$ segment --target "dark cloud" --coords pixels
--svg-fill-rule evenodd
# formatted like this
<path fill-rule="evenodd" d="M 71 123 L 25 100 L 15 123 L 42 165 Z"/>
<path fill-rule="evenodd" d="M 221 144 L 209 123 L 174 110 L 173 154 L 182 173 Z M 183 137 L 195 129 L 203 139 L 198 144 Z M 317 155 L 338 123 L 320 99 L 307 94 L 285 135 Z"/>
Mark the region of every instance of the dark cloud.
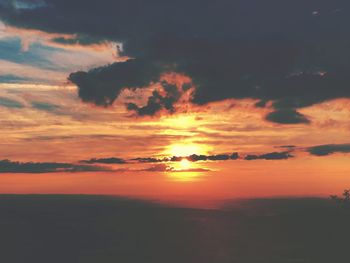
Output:
<path fill-rule="evenodd" d="M 163 95 L 157 90 L 153 91 L 152 96 L 149 97 L 146 105 L 142 107 L 137 106 L 135 103 L 127 103 L 127 109 L 136 112 L 140 116 L 152 116 L 164 109 L 170 113 L 174 113 L 175 111 L 174 104 L 179 101 L 186 87 L 180 87 L 181 90 L 175 85 L 170 84 L 162 81 L 162 85 L 165 94 Z"/>
<path fill-rule="evenodd" d="M 272 122 L 283 124 L 297 124 L 304 123 L 306 124 L 311 122 L 305 117 L 305 116 L 293 109 L 284 109 L 280 110 L 281 109 L 273 111 L 266 116 L 266 119 Z"/>
<path fill-rule="evenodd" d="M 283 160 L 295 157 L 288 151 L 285 152 L 275 152 L 258 155 L 249 155 L 245 156 L 245 160 Z"/>
<path fill-rule="evenodd" d="M 59 106 L 51 103 L 41 102 L 37 101 L 33 101 L 35 102 L 31 102 L 32 107 L 38 110 L 50 112 L 53 112 L 60 108 Z"/>
<path fill-rule="evenodd" d="M 67 38 L 61 37 L 53 38 L 52 41 L 59 44 L 68 45 L 77 45 L 75 44 L 86 46 L 94 44 L 100 44 L 104 43 L 104 41 L 98 38 L 92 37 L 87 35 L 83 35 L 81 34 L 73 38 Z"/>
<path fill-rule="evenodd" d="M 238 153 L 233 153 L 230 155 L 230 159 L 232 160 L 236 160 L 240 158 L 238 157 L 240 157 Z"/>
<path fill-rule="evenodd" d="M 82 165 L 78 165 L 67 163 L 45 162 L 46 163 L 28 162 L 16 162 L 8 160 L 0 160 L 0 173 L 44 173 L 67 172 L 82 172 L 105 171 L 112 171 L 105 167 L 98 166 Z"/>
<path fill-rule="evenodd" d="M 266 107 L 267 102 L 272 102 L 273 110 L 266 118 L 270 121 L 283 124 L 306 124 L 311 122 L 297 110 L 330 99 L 350 96 L 349 82 L 350 58 L 349 1 L 341 0 L 289 0 L 285 1 L 275 0 L 240 0 L 236 1 L 182 0 L 175 1 L 157 0 L 142 1 L 136 0 L 101 0 L 97 2 L 81 0 L 47 0 L 45 5 L 37 5 L 33 8 L 19 10 L 9 1 L 4 0 L 0 5 L 0 17 L 7 23 L 22 27 L 39 29 L 51 32 L 74 33 L 78 36 L 87 36 L 92 41 L 114 40 L 123 42 L 124 54 L 135 59 L 84 72 L 77 72 L 70 75 L 69 79 L 78 86 L 81 100 L 104 106 L 110 105 L 118 96 L 123 88 L 141 87 L 158 80 L 161 73 L 170 70 L 185 74 L 192 78 L 196 91 L 193 102 L 199 104 L 231 98 L 252 98 L 260 100 L 257 107 Z M 151 115 L 166 107 L 165 98 L 154 93 L 145 108 L 130 104 L 129 108 L 142 115 Z M 315 9 L 319 10 L 318 16 L 312 15 Z M 34 3 L 28 0 L 21 2 Z"/>
<path fill-rule="evenodd" d="M 180 169 L 176 169 L 166 164 L 157 164 L 157 165 L 147 168 L 139 170 L 137 171 L 152 172 L 206 172 L 211 171 L 210 169 L 202 168 L 196 168 Z"/>
<path fill-rule="evenodd" d="M 119 158 L 112 157 L 110 158 L 94 158 L 87 160 L 81 160 L 80 163 L 95 164 L 95 163 L 110 164 L 126 164 L 127 162 L 126 160 Z"/>
<path fill-rule="evenodd" d="M 194 154 L 189 156 L 176 156 L 161 158 L 136 158 L 131 160 L 137 161 L 143 163 L 152 163 L 173 162 L 179 162 L 184 159 L 186 159 L 192 162 L 203 161 L 221 161 L 236 160 L 240 158 L 240 155 L 237 153 L 230 154 L 206 155 L 198 155 Z M 294 157 L 289 150 L 284 152 L 275 152 L 258 155 L 255 154 L 247 155 L 243 158 L 246 160 L 255 160 L 259 159 L 272 160 L 280 160 L 292 158 Z M 287 146 L 281 146 L 283 148 L 287 148 Z M 288 147 L 292 148 L 292 146 L 288 146 Z"/>
<path fill-rule="evenodd" d="M 159 78 L 163 68 L 161 65 L 151 64 L 144 60 L 136 59 L 132 59 L 122 63 L 115 63 L 111 65 L 93 69 L 88 72 L 79 72 L 73 73 L 69 76 L 69 80 L 76 84 L 78 87 L 79 95 L 82 100 L 86 102 L 92 102 L 100 106 L 108 106 L 113 103 L 123 89 L 128 87 L 133 88 L 148 86 L 153 81 L 157 81 Z"/>
<path fill-rule="evenodd" d="M 0 97 L 0 106 L 8 108 L 18 108 L 16 109 L 24 108 L 24 105 L 22 103 L 18 102 L 18 101 L 3 97 Z"/>
<path fill-rule="evenodd" d="M 23 10 L 28 9 L 32 10 L 38 8 L 46 6 L 45 1 L 43 0 L 14 0 L 16 1 L 12 1 L 14 7 L 18 10 Z M 5 4 L 7 0 L 4 0 Z"/>
<path fill-rule="evenodd" d="M 244 158 L 235 152 L 231 154 L 204 155 L 193 154 L 189 156 L 177 156 L 158 158 L 152 157 L 134 158 L 127 161 L 125 159 L 115 158 L 116 157 L 98 159 L 92 158 L 94 159 L 79 161 L 82 163 L 92 164 L 96 163 L 111 164 L 123 164 L 127 163 L 131 164 L 136 162 L 141 163 L 158 164 L 153 167 L 165 167 L 166 163 L 176 162 L 180 162 L 185 159 L 191 162 L 206 161 L 225 161 L 242 159 L 247 160 L 255 160 L 259 159 L 272 160 L 280 160 L 292 158 L 295 156 L 290 153 L 295 148 L 288 148 L 290 151 L 278 152 L 273 152 L 259 155 L 255 154 L 246 155 Z M 282 148 L 293 147 L 291 146 L 281 146 Z"/>
<path fill-rule="evenodd" d="M 131 160 L 136 161 L 142 163 L 151 163 L 172 162 L 179 162 L 185 159 L 192 162 L 203 161 L 220 161 L 231 160 L 235 160 L 239 159 L 239 154 L 237 153 L 231 153 L 233 154 L 228 154 L 208 155 L 199 155 L 195 154 L 188 156 L 176 156 L 160 158 L 154 158 L 150 157 L 144 158 L 138 158 L 133 159 Z"/>
<path fill-rule="evenodd" d="M 136 161 L 142 163 L 154 163 L 166 161 L 163 159 L 161 159 L 149 157 L 144 157 L 146 158 L 136 158 L 132 159 L 132 161 Z"/>
<path fill-rule="evenodd" d="M 175 156 L 173 156 L 169 158 L 166 158 L 166 161 L 175 162 L 179 162 L 183 160 L 183 159 L 187 157 Z"/>
<path fill-rule="evenodd" d="M 330 144 L 326 145 L 320 145 L 307 148 L 307 150 L 310 154 L 318 156 L 325 156 L 336 153 L 350 153 L 350 144 Z"/>
<path fill-rule="evenodd" d="M 212 155 L 198 155 L 194 154 L 187 157 L 185 158 L 188 159 L 188 160 L 193 162 L 200 161 L 208 161 L 206 160 L 215 161 L 220 161 L 231 160 L 235 160 L 239 158 L 239 157 L 238 153 L 234 153 L 230 155 L 226 154 Z"/>
<path fill-rule="evenodd" d="M 204 155 L 198 155 L 194 154 L 187 157 L 188 160 L 193 162 L 200 161 L 204 161 L 208 160 L 208 156 Z"/>
<path fill-rule="evenodd" d="M 171 156 L 173 157 L 156 158 L 152 157 L 148 157 L 136 158 L 130 160 L 136 161 L 142 163 L 154 163 L 171 162 L 178 162 L 187 157 L 175 156 Z"/>
<path fill-rule="evenodd" d="M 139 169 L 133 169 L 128 167 L 126 168 L 112 169 L 106 170 L 106 171 L 118 173 L 133 172 L 137 172 L 135 173 L 142 172 L 207 172 L 212 170 L 205 168 L 195 168 L 181 169 L 177 169 L 165 163 L 160 163 L 158 164 L 152 165 L 152 166 Z"/>

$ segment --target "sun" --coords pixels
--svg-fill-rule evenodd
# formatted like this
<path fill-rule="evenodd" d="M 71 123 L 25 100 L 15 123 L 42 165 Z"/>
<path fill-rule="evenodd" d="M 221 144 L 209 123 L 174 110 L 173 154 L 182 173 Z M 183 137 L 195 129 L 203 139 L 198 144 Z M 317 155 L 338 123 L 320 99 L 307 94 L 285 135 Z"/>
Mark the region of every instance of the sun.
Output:
<path fill-rule="evenodd" d="M 191 162 L 185 158 L 184 158 L 179 162 L 179 166 L 182 168 L 180 169 L 189 169 L 191 166 Z"/>
<path fill-rule="evenodd" d="M 207 149 L 204 145 L 190 144 L 174 144 L 167 147 L 166 154 L 168 154 L 172 156 L 186 157 L 191 155 L 194 154 L 205 154 L 207 153 Z"/>

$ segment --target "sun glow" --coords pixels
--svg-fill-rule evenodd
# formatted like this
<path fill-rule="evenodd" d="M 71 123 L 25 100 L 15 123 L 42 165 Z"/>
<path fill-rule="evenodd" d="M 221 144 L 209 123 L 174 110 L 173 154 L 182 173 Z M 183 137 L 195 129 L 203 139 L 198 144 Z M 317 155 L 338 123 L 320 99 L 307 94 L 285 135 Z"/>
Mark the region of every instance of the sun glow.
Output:
<path fill-rule="evenodd" d="M 191 155 L 194 154 L 207 154 L 207 147 L 203 146 L 205 145 L 187 144 L 173 144 L 168 147 L 166 153 L 172 156 L 186 157 Z"/>
<path fill-rule="evenodd" d="M 177 144 L 169 146 L 169 153 L 174 156 L 188 156 L 192 154 L 196 153 L 200 151 L 200 147 L 196 145 L 184 144 Z"/>
<path fill-rule="evenodd" d="M 164 118 L 163 121 L 164 124 L 169 126 L 172 127 L 180 128 L 184 129 L 193 127 L 196 125 L 198 125 L 198 120 L 197 122 L 194 115 L 176 115 L 178 116 L 173 116 Z"/>
<path fill-rule="evenodd" d="M 191 166 L 191 162 L 188 160 L 184 158 L 185 159 L 182 159 L 179 163 L 179 167 L 180 165 L 181 169 L 189 169 Z"/>
<path fill-rule="evenodd" d="M 182 182 L 193 182 L 201 179 L 202 175 L 201 173 L 192 170 L 197 167 L 195 166 L 197 165 L 185 158 L 184 158 L 179 162 L 174 163 L 174 166 L 176 170 L 177 171 L 168 173 L 168 177 L 173 181 Z"/>

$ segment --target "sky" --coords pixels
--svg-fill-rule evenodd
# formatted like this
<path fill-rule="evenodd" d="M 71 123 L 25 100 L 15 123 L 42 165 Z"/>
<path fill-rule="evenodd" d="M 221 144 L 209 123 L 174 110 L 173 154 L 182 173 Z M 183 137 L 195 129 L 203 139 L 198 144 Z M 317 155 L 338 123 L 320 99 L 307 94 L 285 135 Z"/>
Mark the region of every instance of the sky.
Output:
<path fill-rule="evenodd" d="M 146 198 L 208 200 L 244 197 L 301 196 L 325 196 L 339 192 L 350 186 L 350 122 L 350 48 L 350 2 L 341 0 L 312 0 L 306 1 L 278 0 L 186 0 L 116 0 L 85 1 L 81 0 L 0 0 L 0 146 L 0 193 L 41 193 L 108 194 Z"/>

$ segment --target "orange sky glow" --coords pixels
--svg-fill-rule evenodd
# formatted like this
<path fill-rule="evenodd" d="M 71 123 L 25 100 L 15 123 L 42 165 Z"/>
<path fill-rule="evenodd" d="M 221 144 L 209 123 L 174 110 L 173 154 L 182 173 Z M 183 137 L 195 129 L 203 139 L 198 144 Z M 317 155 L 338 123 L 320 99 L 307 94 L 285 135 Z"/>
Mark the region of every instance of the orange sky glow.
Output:
<path fill-rule="evenodd" d="M 263 121 L 264 110 L 253 108 L 254 100 L 234 100 L 216 103 L 175 114 L 149 118 L 142 118 L 130 116 L 121 105 L 132 96 L 139 97 L 139 91 L 135 90 L 134 94 L 127 92 L 116 102 L 113 108 L 100 108 L 79 102 L 73 87 L 1 84 L 1 96 L 8 96 L 27 105 L 39 98 L 59 106 L 51 112 L 40 109 L 1 109 L 1 137 L 5 139 L 0 142 L 1 158 L 25 162 L 67 162 L 76 163 L 80 160 L 117 156 L 123 158 L 147 157 L 188 156 L 192 154 L 202 155 L 237 152 L 247 154 L 280 151 L 275 147 L 292 143 L 301 148 L 326 142 L 343 143 L 347 141 L 349 130 L 350 101 L 343 99 L 324 103 L 302 110 L 307 115 L 313 116 L 313 124 L 309 126 L 297 125 L 287 127 Z M 145 163 L 111 165 L 117 170 L 112 172 L 93 172 L 25 174 L 5 173 L 0 176 L 0 193 L 35 193 L 96 194 L 117 195 L 165 200 L 213 200 L 235 198 L 286 196 L 324 196 L 341 191 L 346 185 L 350 185 L 348 158 L 345 154 L 335 154 L 331 156 L 319 157 L 301 151 L 295 153 L 295 157 L 287 160 L 258 160 L 252 161 L 240 160 L 195 162 L 183 161 L 166 163 L 172 169 L 165 171 L 147 171 L 141 170 L 156 165 Z M 329 112 L 334 112 L 331 119 Z M 204 171 L 196 171 L 199 167 Z"/>
<path fill-rule="evenodd" d="M 78 169 L 96 168 L 98 170 L 86 171 L 78 170 L 70 171 L 56 170 L 52 172 L 1 172 L 0 177 L 0 193 L 25 193 L 106 194 L 166 200 L 196 199 L 211 200 L 235 198 L 286 196 L 326 196 L 340 191 L 350 185 L 349 150 L 341 147 L 349 147 L 350 117 L 350 99 L 336 98 L 298 108 L 298 112 L 311 122 L 307 124 L 303 123 L 286 125 L 266 120 L 266 116 L 274 110 L 273 100 L 267 101 L 263 108 L 257 106 L 259 99 L 247 98 L 214 100 L 203 104 L 192 103 L 198 87 L 192 79 L 184 73 L 179 73 L 167 68 L 160 76 L 159 81 L 153 81 L 144 87 L 124 87 L 115 99 L 107 100 L 111 105 L 96 105 L 81 98 L 77 86 L 66 79 L 70 72 L 87 70 L 100 66 L 127 62 L 133 58 L 123 55 L 123 43 L 106 40 L 95 43 L 74 42 L 79 36 L 75 34 L 46 32 L 38 29 L 25 29 L 5 24 L 0 21 L 0 41 L 18 44 L 17 56 L 28 56 L 26 64 L 16 60 L 0 58 L 0 75 L 9 80 L 0 82 L 0 158 L 6 164 L 17 165 L 41 163 L 58 163 Z M 144 116 L 136 113 L 158 98 L 166 100 L 172 87 L 176 98 L 170 106 L 165 104 L 151 116 Z M 312 155 L 311 147 L 334 144 L 338 150 Z M 96 163 L 97 159 L 120 158 L 120 163 Z M 285 155 L 277 158 L 263 157 L 269 153 Z M 318 71 L 317 76 L 321 78 L 327 77 L 327 71 Z M 32 60 L 30 55 L 39 60 L 45 58 L 44 62 Z M 56 39 L 62 39 L 68 43 L 59 43 Z M 202 159 L 193 161 L 191 155 Z M 132 111 L 124 105 L 132 105 Z M 11 80 L 14 75 L 19 81 Z"/>

